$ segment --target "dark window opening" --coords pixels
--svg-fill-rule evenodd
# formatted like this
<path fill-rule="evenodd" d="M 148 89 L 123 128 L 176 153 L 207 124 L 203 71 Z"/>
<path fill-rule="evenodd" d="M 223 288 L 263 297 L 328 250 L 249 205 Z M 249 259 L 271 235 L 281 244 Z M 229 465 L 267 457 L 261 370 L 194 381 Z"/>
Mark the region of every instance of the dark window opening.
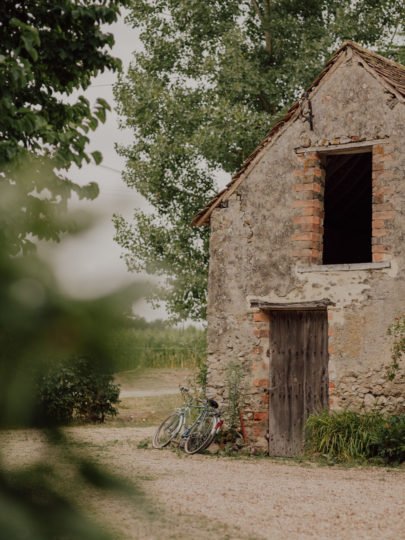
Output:
<path fill-rule="evenodd" d="M 323 264 L 335 264 L 372 262 L 371 234 L 372 230 L 372 154 L 368 152 L 359 154 L 332 155 L 326 156 L 325 168 L 326 172 L 324 206 L 324 213 Z"/>

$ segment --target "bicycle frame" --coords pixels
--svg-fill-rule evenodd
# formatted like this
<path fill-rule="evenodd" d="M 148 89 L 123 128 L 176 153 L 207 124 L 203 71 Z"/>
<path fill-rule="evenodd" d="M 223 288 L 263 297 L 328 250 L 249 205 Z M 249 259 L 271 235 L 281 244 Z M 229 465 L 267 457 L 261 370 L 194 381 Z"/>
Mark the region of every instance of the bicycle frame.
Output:
<path fill-rule="evenodd" d="M 204 405 L 191 405 L 183 410 L 183 421 L 179 431 L 181 431 L 181 427 L 183 427 L 182 439 L 187 439 L 187 438 L 192 430 L 196 425 L 201 425 L 205 419 L 207 415 L 215 417 L 217 421 L 213 424 L 213 427 L 211 433 L 212 437 L 219 431 L 223 424 L 223 420 L 220 418 L 221 414 L 220 412 L 215 412 L 211 410 L 208 403 Z M 192 423 L 187 426 L 187 414 L 190 414 L 190 408 L 196 408 L 201 409 L 201 411 L 197 418 Z"/>
<path fill-rule="evenodd" d="M 210 408 L 209 402 L 202 402 L 202 405 L 193 404 L 192 397 L 190 400 L 189 392 L 181 390 L 185 403 L 185 405 L 181 408 L 175 409 L 182 415 L 182 420 L 175 437 L 183 430 L 181 434 L 181 439 L 186 440 L 194 426 L 198 424 L 201 425 L 207 414 L 218 416 Z M 191 421 L 191 409 L 201 409 L 200 413 L 194 421 Z M 223 424 L 222 420 L 215 423 L 212 434 L 216 433 Z"/>
<path fill-rule="evenodd" d="M 171 422 L 165 426 L 165 431 L 169 434 L 170 438 L 166 443 L 167 444 L 171 441 L 177 443 L 178 446 L 185 446 L 192 432 L 199 432 L 203 425 L 206 424 L 208 417 L 211 425 L 209 436 L 212 440 L 223 424 L 221 417 L 221 412 L 215 409 L 218 406 L 214 400 L 196 400 L 200 403 L 198 405 L 186 387 L 179 388 L 183 398 L 183 405 L 175 409 Z M 192 414 L 192 411 L 199 411 L 196 416 Z M 162 447 L 157 444 L 157 448 Z"/>

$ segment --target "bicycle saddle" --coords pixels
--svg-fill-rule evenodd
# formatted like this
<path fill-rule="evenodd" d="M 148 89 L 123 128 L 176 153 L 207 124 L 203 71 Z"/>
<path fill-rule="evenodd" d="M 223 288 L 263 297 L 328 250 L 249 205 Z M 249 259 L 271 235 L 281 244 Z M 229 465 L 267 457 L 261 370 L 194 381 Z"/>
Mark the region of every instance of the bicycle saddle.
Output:
<path fill-rule="evenodd" d="M 216 409 L 218 408 L 218 404 L 215 400 L 211 399 L 208 399 L 208 402 L 211 407 Z"/>

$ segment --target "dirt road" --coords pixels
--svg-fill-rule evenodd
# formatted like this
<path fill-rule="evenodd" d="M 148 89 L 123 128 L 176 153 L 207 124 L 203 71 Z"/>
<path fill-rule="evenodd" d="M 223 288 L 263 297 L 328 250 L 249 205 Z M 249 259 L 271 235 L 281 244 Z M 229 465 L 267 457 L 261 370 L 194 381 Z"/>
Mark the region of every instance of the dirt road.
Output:
<path fill-rule="evenodd" d="M 151 436 L 155 428 L 73 427 L 70 432 L 93 457 L 127 478 L 139 483 L 151 503 L 146 505 L 146 512 L 129 501 L 93 494 L 89 502 L 91 512 L 109 524 L 117 538 L 142 539 L 174 538 L 179 539 L 279 539 L 288 540 L 313 538 L 320 539 L 404 539 L 405 469 L 323 467 L 309 463 L 303 464 L 260 458 L 232 459 L 202 455 L 188 456 L 168 450 L 138 449 L 137 444 L 142 440 Z M 2 442 L 4 453 L 15 464 L 34 460 L 40 453 L 40 441 L 35 433 L 16 432 Z"/>

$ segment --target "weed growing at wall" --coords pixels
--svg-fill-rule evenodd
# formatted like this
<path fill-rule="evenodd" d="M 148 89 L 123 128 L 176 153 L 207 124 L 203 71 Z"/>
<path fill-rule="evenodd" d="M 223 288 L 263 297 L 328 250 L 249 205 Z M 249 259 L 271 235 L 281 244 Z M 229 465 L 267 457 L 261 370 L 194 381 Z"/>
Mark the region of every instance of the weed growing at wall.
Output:
<path fill-rule="evenodd" d="M 325 411 L 319 414 L 310 415 L 306 424 L 306 433 L 304 451 L 308 454 L 318 454 L 338 462 L 363 461 L 370 460 L 376 463 L 389 464 L 400 463 L 405 460 L 405 415 L 385 415 L 376 411 L 365 413 L 359 413 L 351 411 L 333 412 Z"/>
<path fill-rule="evenodd" d="M 226 370 L 226 391 L 227 403 L 225 411 L 225 417 L 226 423 L 229 429 L 237 429 L 240 425 L 240 414 L 245 404 L 246 398 L 247 384 L 245 380 L 245 371 L 242 364 L 238 361 L 230 361 Z"/>
<path fill-rule="evenodd" d="M 226 390 L 226 404 L 224 412 L 225 429 L 220 432 L 219 437 L 217 441 L 225 455 L 230 455 L 244 447 L 244 440 L 242 435 L 241 418 L 241 413 L 245 405 L 246 400 L 247 384 L 245 377 L 245 371 L 241 362 L 237 361 L 230 361 L 227 367 L 225 376 Z"/>
<path fill-rule="evenodd" d="M 202 363 L 195 377 L 195 381 L 196 385 L 200 388 L 202 396 L 206 398 L 207 378 L 208 370 L 208 366 L 206 362 Z"/>
<path fill-rule="evenodd" d="M 392 363 L 388 366 L 387 373 L 389 380 L 393 380 L 399 368 L 399 363 L 405 354 L 405 315 L 403 314 L 397 316 L 388 328 L 387 334 L 393 338 L 393 341 L 391 349 L 392 351 Z"/>

